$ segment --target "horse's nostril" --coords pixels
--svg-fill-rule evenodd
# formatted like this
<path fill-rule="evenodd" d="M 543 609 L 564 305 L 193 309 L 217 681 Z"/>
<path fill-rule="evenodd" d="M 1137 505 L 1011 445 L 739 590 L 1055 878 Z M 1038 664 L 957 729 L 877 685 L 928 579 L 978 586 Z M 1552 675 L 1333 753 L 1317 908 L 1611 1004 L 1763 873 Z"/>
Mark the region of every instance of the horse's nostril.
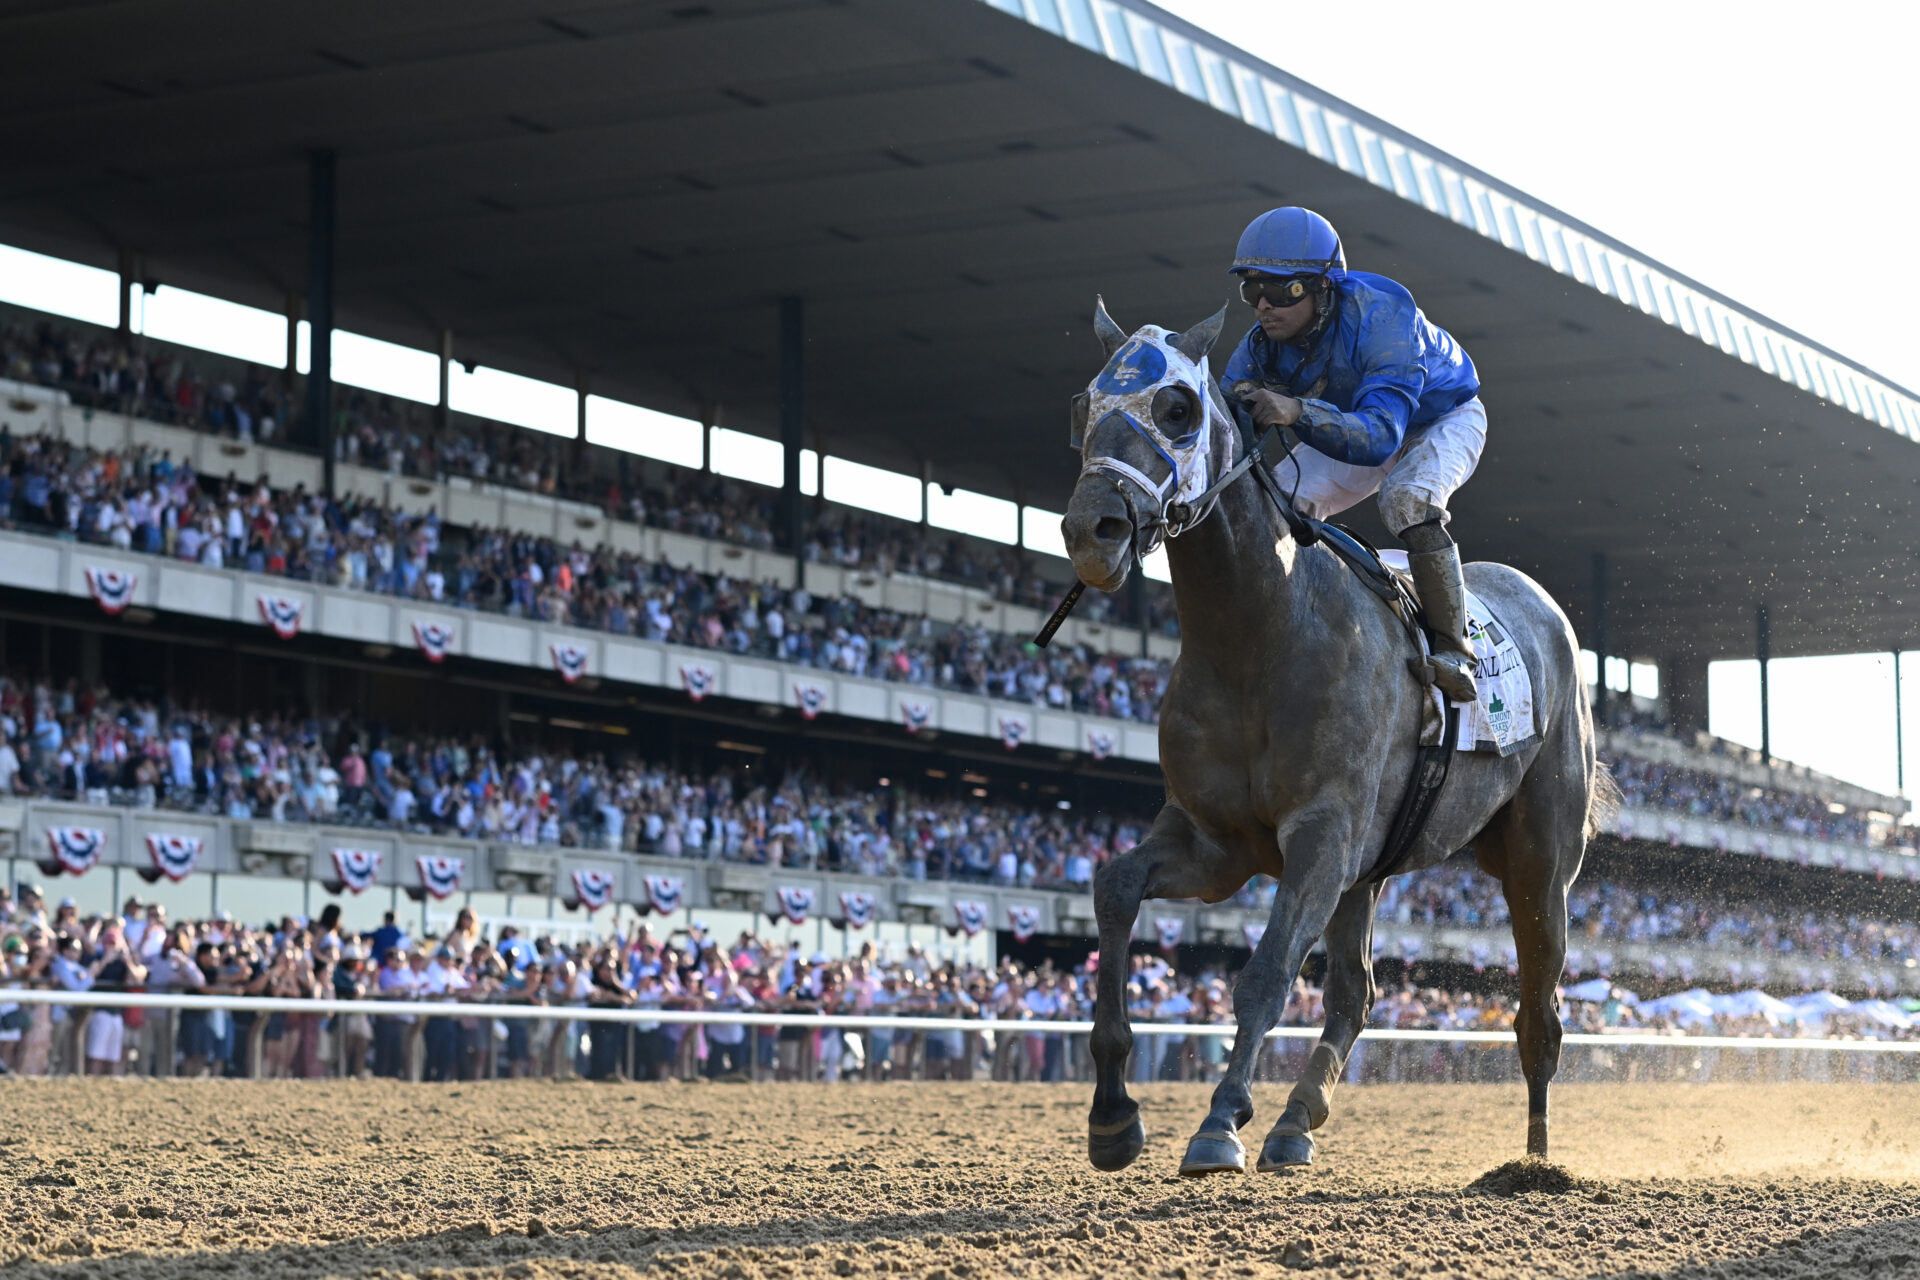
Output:
<path fill-rule="evenodd" d="M 1117 517 L 1103 517 L 1095 523 L 1093 532 L 1098 540 L 1104 543 L 1117 542 L 1129 537 L 1130 527 L 1127 520 Z"/>

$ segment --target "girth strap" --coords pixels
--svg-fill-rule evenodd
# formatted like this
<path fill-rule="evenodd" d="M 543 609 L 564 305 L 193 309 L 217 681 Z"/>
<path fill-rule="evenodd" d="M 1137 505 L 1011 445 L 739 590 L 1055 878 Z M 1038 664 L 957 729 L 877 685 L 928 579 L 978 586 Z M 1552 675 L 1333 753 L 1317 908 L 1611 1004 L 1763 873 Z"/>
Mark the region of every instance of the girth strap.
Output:
<path fill-rule="evenodd" d="M 1399 872 L 1412 853 L 1414 845 L 1423 832 L 1447 778 L 1459 731 L 1460 709 L 1449 701 L 1440 740 L 1436 745 L 1418 747 L 1410 784 L 1403 796 L 1388 834 L 1380 861 L 1365 878 L 1368 883 L 1377 883 Z"/>

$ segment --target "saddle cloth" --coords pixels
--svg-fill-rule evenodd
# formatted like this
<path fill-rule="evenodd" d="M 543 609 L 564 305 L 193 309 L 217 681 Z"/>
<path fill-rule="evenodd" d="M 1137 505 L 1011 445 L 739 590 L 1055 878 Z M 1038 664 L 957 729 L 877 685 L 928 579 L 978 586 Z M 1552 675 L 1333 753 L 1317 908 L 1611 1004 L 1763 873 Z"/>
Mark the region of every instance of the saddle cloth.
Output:
<path fill-rule="evenodd" d="M 1540 739 L 1534 713 L 1530 676 L 1522 656 L 1493 610 L 1470 590 L 1466 592 L 1469 637 L 1478 660 L 1477 680 L 1478 698 L 1473 704 L 1461 704 L 1457 750 L 1492 752 L 1506 758 L 1532 745 Z M 1444 695 L 1436 688 L 1431 690 L 1433 709 L 1422 743 L 1436 742 L 1445 720 Z M 1381 562 L 1404 580 L 1411 595 L 1412 586 L 1406 552 L 1397 550 L 1378 551 Z M 1426 647 L 1424 631 L 1420 642 Z"/>

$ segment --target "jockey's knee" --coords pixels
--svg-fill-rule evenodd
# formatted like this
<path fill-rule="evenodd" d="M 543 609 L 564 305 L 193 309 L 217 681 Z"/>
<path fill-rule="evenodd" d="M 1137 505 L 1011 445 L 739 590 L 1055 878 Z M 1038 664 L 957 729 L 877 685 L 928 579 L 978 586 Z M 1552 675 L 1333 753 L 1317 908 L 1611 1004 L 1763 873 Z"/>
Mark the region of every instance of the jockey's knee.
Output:
<path fill-rule="evenodd" d="M 1416 553 L 1439 552 L 1453 546 L 1454 542 L 1449 533 L 1444 519 L 1434 519 L 1415 524 L 1401 531 L 1399 536 L 1409 551 Z"/>
<path fill-rule="evenodd" d="M 1430 524 L 1443 540 L 1438 546 L 1450 545 L 1444 526 L 1451 517 L 1432 492 L 1420 486 L 1394 482 L 1390 479 L 1380 490 L 1378 502 L 1382 521 L 1390 531 L 1408 543 L 1409 549 L 1420 550 L 1410 540 L 1416 528 Z"/>

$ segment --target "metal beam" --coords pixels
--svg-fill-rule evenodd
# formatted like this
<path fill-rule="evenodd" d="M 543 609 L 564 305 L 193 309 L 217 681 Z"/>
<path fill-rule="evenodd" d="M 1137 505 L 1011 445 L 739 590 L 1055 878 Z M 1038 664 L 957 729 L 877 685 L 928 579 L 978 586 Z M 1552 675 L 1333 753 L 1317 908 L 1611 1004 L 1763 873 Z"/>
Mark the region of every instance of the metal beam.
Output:
<path fill-rule="evenodd" d="M 783 482 L 782 487 L 783 525 L 788 547 L 794 557 L 796 586 L 804 584 L 804 513 L 801 498 L 801 457 L 804 428 L 804 307 L 799 297 L 785 297 L 780 300 L 780 338 L 779 361 L 780 393 L 780 437 L 783 448 Z"/>
<path fill-rule="evenodd" d="M 1607 661 L 1609 642 L 1607 608 L 1608 602 L 1607 558 L 1605 552 L 1594 552 L 1591 558 L 1592 623 L 1589 640 L 1596 657 L 1596 685 L 1593 703 L 1594 718 L 1597 723 L 1605 724 L 1608 711 Z"/>
<path fill-rule="evenodd" d="M 323 462 L 323 493 L 329 500 L 335 494 L 335 447 L 333 427 L 330 349 L 334 318 L 333 292 L 336 197 L 335 188 L 336 156 L 329 150 L 314 150 L 309 157 L 308 286 L 306 302 L 310 333 L 310 355 L 305 404 L 305 437 L 321 450 Z"/>
<path fill-rule="evenodd" d="M 1761 748 L 1763 762 L 1771 764 L 1773 757 L 1770 734 L 1770 704 L 1769 671 L 1771 642 L 1769 612 L 1765 603 L 1756 606 L 1756 654 L 1759 670 Z"/>
<path fill-rule="evenodd" d="M 1898 795 L 1904 797 L 1906 793 L 1904 770 L 1904 734 L 1901 667 L 1902 651 L 1896 647 L 1892 652 L 1893 664 L 1896 753 L 1896 790 Z"/>

